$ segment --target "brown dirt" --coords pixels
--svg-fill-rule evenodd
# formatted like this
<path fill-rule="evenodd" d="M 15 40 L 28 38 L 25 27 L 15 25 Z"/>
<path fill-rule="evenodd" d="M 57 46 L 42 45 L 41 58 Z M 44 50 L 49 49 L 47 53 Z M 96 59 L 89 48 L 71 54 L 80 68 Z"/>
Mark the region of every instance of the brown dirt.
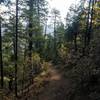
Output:
<path fill-rule="evenodd" d="M 38 95 L 39 100 L 66 100 L 68 92 L 70 88 L 70 81 L 66 78 L 63 77 L 63 73 L 62 72 L 58 70 L 53 67 L 52 66 L 49 70 L 50 75 L 51 73 L 51 77 L 49 77 L 48 81 L 49 79 L 49 83 L 43 90 L 43 92 L 42 90 L 39 96 Z"/>

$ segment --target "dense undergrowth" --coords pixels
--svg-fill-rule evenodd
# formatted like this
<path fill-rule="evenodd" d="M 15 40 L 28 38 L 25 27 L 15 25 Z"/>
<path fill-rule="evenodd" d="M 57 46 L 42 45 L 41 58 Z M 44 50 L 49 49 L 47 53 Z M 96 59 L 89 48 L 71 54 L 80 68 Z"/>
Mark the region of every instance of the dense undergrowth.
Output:
<path fill-rule="evenodd" d="M 64 72 L 64 77 L 65 77 L 71 80 L 72 82 L 72 86 L 71 93 L 69 93 L 68 97 L 67 95 L 68 99 L 66 100 L 99 100 L 100 98 L 100 85 L 99 87 L 100 81 L 100 47 L 99 42 L 100 44 L 99 36 L 94 39 L 93 39 L 91 43 L 90 48 L 87 48 L 89 52 L 86 52 L 86 55 L 82 56 L 78 51 L 77 54 L 71 55 L 71 53 L 69 59 L 67 59 L 67 64 L 65 64 L 63 69 L 62 69 Z"/>
<path fill-rule="evenodd" d="M 65 99 L 63 100 L 99 100 L 100 98 L 100 88 L 99 83 L 100 85 L 100 78 L 99 80 L 100 74 L 100 67 L 99 69 L 100 63 L 100 47 L 99 42 L 100 44 L 99 35 L 98 37 L 92 40 L 91 43 L 90 48 L 87 48 L 89 52 L 86 52 L 86 55 L 83 56 L 78 50 L 77 53 L 72 52 L 74 51 L 69 50 L 67 51 L 64 47 L 64 50 L 68 52 L 65 52 L 60 54 L 59 55 L 59 59 L 57 64 L 56 65 L 51 62 L 47 62 L 43 61 L 41 63 L 40 58 L 37 54 L 36 56 L 38 57 L 33 57 L 34 61 L 34 64 L 38 65 L 40 63 L 39 68 L 41 64 L 41 71 L 37 74 L 39 75 L 35 76 L 33 84 L 35 84 L 34 85 L 29 92 L 30 93 L 23 95 L 27 98 L 29 98 L 29 100 L 38 99 L 39 95 L 41 95 L 44 90 L 48 88 L 49 88 L 50 81 L 49 78 L 51 77 L 51 73 L 49 71 L 50 68 L 52 67 L 57 70 L 59 70 L 60 73 L 62 73 L 62 77 L 66 80 L 69 80 L 71 82 L 70 87 L 68 90 L 67 87 L 64 87 L 65 89 L 64 93 L 62 91 L 62 96 L 65 93 Z M 23 98 L 23 96 L 20 98 L 19 99 Z M 63 52 L 63 50 L 61 51 Z M 65 84 L 67 84 L 66 82 Z M 31 93 L 31 97 L 30 95 Z M 11 97 L 13 97 L 12 95 Z M 58 98 L 57 100 L 59 100 Z M 57 88 L 56 89 L 57 91 Z"/>

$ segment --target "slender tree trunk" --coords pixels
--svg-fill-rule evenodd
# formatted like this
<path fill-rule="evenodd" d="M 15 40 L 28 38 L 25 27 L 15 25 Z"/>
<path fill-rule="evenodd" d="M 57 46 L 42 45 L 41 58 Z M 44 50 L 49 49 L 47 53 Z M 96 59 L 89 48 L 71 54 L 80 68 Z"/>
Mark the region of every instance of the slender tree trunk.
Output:
<path fill-rule="evenodd" d="M 22 87 L 22 96 L 24 96 L 24 92 L 23 89 L 24 91 L 24 87 L 25 75 L 25 67 L 26 55 L 26 44 L 25 46 L 24 55 L 24 59 L 23 70 L 23 74 Z"/>
<path fill-rule="evenodd" d="M 92 1 L 92 5 L 91 14 L 90 23 L 88 35 L 88 46 L 90 43 L 91 35 L 93 23 L 93 19 L 94 9 L 94 0 Z"/>
<path fill-rule="evenodd" d="M 18 63 L 17 65 L 18 61 L 18 0 L 16 0 L 16 26 L 15 39 L 15 95 L 17 98 L 17 89 L 18 91 L 17 86 L 17 71 Z"/>
<path fill-rule="evenodd" d="M 54 58 L 56 58 L 57 54 L 56 45 L 57 47 L 56 42 L 57 42 L 56 39 L 56 17 L 55 15 L 54 26 L 54 52 L 55 50 Z"/>
<path fill-rule="evenodd" d="M 32 38 L 33 35 L 32 30 L 32 26 L 33 28 L 32 24 L 33 16 L 33 11 L 32 13 L 33 9 L 33 0 L 30 0 L 29 3 L 29 14 L 30 12 L 29 21 L 29 30 L 30 28 L 29 35 L 29 48 L 28 46 L 29 51 L 29 55 L 27 56 L 29 56 L 29 60 L 30 62 L 29 67 L 31 70 L 29 74 L 30 74 L 30 85 L 32 82 L 32 72 L 31 74 L 32 68 L 32 43 L 33 45 Z"/>
<path fill-rule="evenodd" d="M 37 6 L 38 16 L 39 26 L 40 24 L 40 5 L 39 7 L 40 0 L 37 0 Z"/>
<path fill-rule="evenodd" d="M 47 31 L 47 22 L 46 20 L 45 27 L 45 35 L 44 35 L 46 39 Z"/>
<path fill-rule="evenodd" d="M 89 30 L 89 23 L 90 15 L 91 3 L 92 0 L 89 1 L 88 13 L 87 20 L 86 27 L 85 40 L 85 49 L 87 45 L 87 41 L 88 35 L 87 37 Z"/>
<path fill-rule="evenodd" d="M 88 35 L 89 29 L 89 23 L 90 15 L 91 3 L 92 0 L 89 0 L 88 12 L 86 25 L 86 30 L 84 38 L 84 44 L 83 51 L 83 55 L 85 55 L 85 50 L 87 46 Z"/>
<path fill-rule="evenodd" d="M 77 33 L 75 33 L 74 37 L 74 41 L 75 51 L 77 51 Z"/>
<path fill-rule="evenodd" d="M 4 78 L 3 71 L 3 67 L 2 54 L 2 37 L 1 32 L 2 34 L 1 29 L 1 16 L 0 19 L 0 62 L 1 74 L 1 87 L 3 90 L 3 84 Z"/>
<path fill-rule="evenodd" d="M 41 0 L 37 0 L 37 18 L 38 22 L 37 20 L 38 26 L 40 29 L 40 6 Z M 35 47 L 38 51 L 36 52 L 39 52 L 41 47 L 40 41 L 36 40 L 35 46 L 37 47 Z M 42 32 L 38 31 L 36 32 L 36 36 L 38 36 L 42 34 L 40 33 Z"/>
<path fill-rule="evenodd" d="M 47 20 L 45 24 L 45 29 L 44 34 L 45 32 L 44 37 L 45 40 L 44 45 L 43 52 L 45 59 L 47 58 L 46 53 L 45 53 L 47 41 L 46 42 L 47 30 Z"/>

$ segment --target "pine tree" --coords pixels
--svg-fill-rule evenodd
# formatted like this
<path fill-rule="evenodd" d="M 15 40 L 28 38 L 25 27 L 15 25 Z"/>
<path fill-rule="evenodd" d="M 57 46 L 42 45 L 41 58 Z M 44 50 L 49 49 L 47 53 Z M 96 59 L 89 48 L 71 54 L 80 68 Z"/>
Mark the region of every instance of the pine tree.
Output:
<path fill-rule="evenodd" d="M 54 59 L 56 59 L 57 55 L 57 32 L 56 28 L 57 30 L 57 25 L 59 21 L 58 21 L 60 18 L 60 14 L 59 10 L 58 10 L 54 8 L 54 10 L 53 8 L 51 12 L 53 19 L 53 26 L 54 30 L 53 28 L 54 32 L 54 41 L 53 39 L 54 45 L 53 49 L 54 53 Z"/>
<path fill-rule="evenodd" d="M 18 0 L 16 0 L 16 25 L 15 38 L 15 94 L 17 98 L 17 75 L 18 61 Z"/>
<path fill-rule="evenodd" d="M 33 11 L 33 0 L 29 0 L 29 31 L 30 29 L 29 34 L 29 45 L 28 49 L 29 51 L 29 55 L 28 53 L 30 64 L 29 62 L 29 67 L 32 71 L 32 43 L 33 45 L 32 41 L 33 31 L 32 29 L 33 27 L 32 23 L 33 13 L 30 12 Z M 32 82 L 32 73 L 30 71 L 30 82 Z"/>
<path fill-rule="evenodd" d="M 1 15 L 0 18 L 0 62 L 1 74 L 1 88 L 3 88 L 3 79 L 4 81 L 3 73 L 3 67 L 2 54 L 2 37 L 1 32 L 2 34 L 1 25 L 2 25 L 1 22 Z"/>

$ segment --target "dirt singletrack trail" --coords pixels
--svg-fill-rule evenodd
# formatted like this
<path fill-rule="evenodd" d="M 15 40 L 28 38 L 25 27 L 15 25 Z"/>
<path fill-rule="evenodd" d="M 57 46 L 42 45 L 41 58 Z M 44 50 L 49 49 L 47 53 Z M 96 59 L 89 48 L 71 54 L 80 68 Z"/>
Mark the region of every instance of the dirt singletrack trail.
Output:
<path fill-rule="evenodd" d="M 52 66 L 49 70 L 50 76 L 48 80 L 49 80 L 49 84 L 47 85 L 46 86 L 40 94 L 38 98 L 40 99 L 38 100 L 66 100 L 66 98 L 70 89 L 71 84 L 70 86 L 71 82 L 70 84 L 70 80 L 69 80 L 63 76 L 63 72 L 59 70 L 56 68 L 55 68 Z"/>

